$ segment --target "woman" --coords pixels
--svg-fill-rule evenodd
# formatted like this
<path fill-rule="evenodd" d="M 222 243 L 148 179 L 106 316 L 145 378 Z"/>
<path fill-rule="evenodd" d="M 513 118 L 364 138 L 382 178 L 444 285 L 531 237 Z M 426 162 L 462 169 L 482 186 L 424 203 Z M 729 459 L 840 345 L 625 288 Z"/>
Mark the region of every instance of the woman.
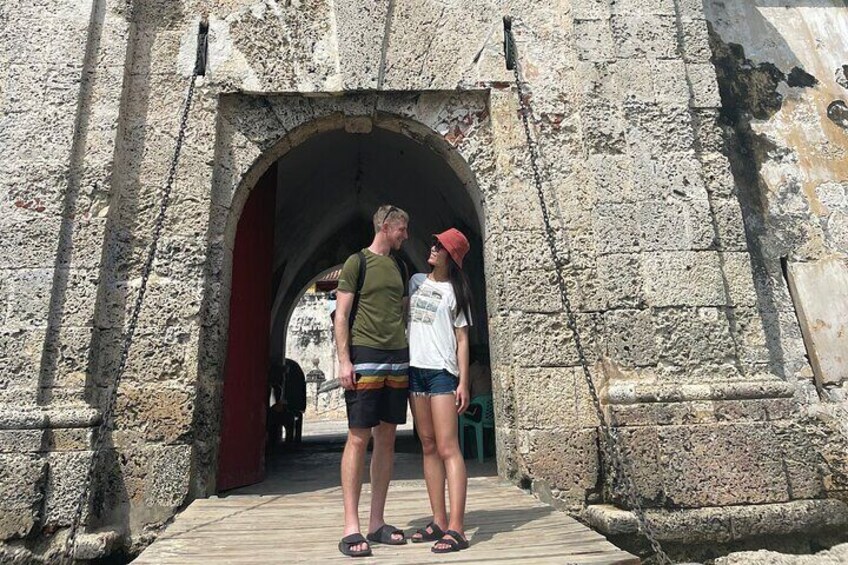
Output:
<path fill-rule="evenodd" d="M 413 542 L 435 541 L 432 552 L 445 553 L 466 549 L 469 545 L 464 532 L 464 520 L 467 478 L 463 456 L 459 448 L 457 430 L 457 416 L 467 409 L 469 398 L 469 347 L 468 328 L 471 320 L 470 311 L 471 296 L 466 275 L 461 269 L 464 257 L 469 249 L 469 242 L 459 230 L 452 228 L 435 236 L 428 260 L 432 272 L 416 274 L 410 279 L 410 297 L 409 345 L 410 351 L 409 387 L 411 405 L 417 431 L 422 444 L 424 473 L 433 516 L 431 523 L 418 530 L 411 538 Z M 450 499 L 450 518 L 446 515 L 445 492 L 446 478 Z"/>

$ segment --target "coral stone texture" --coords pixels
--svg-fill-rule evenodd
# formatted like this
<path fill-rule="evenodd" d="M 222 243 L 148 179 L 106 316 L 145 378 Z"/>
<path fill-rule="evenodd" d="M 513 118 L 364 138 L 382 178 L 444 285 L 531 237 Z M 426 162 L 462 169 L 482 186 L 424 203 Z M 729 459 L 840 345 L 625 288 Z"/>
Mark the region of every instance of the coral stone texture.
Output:
<path fill-rule="evenodd" d="M 615 424 L 637 499 L 668 544 L 760 548 L 782 535 L 823 544 L 848 526 L 848 404 L 843 327 L 848 246 L 848 9 L 842 1 L 692 0 L 372 0 L 7 0 L 0 5 L 0 560 L 54 561 L 70 526 L 91 458 L 96 458 L 77 554 L 81 560 L 139 551 L 177 511 L 196 498 L 215 494 L 230 310 L 241 303 L 232 295 L 233 253 L 241 209 L 268 170 L 277 192 L 269 356 L 282 357 L 291 313 L 309 283 L 368 242 L 370 213 L 387 200 L 410 211 L 412 218 L 404 258 L 422 271 L 430 234 L 456 224 L 473 240 L 469 268 L 477 297 L 474 341 L 488 343 L 491 354 L 499 473 L 607 533 L 625 536 L 637 531 L 620 468 L 599 447 L 599 418 L 581 369 L 576 336 L 556 287 L 555 268 L 560 268 L 604 419 Z M 209 24 L 205 74 L 197 78 L 172 194 L 111 422 L 98 429 L 112 389 L 180 127 L 180 114 L 195 64 L 201 20 Z M 557 255 L 551 257 L 521 116 L 526 104 Z M 503 15 L 511 15 L 527 93 L 520 101 L 502 49 Z"/>

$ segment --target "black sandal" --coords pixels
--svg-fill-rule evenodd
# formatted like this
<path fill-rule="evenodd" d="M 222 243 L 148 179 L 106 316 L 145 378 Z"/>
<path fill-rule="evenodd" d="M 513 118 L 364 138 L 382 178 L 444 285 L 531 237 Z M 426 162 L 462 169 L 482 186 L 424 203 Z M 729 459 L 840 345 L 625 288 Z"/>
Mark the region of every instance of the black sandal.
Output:
<path fill-rule="evenodd" d="M 385 524 L 374 532 L 367 533 L 367 537 L 368 541 L 388 545 L 402 545 L 406 544 L 406 540 L 404 532 L 391 525 Z M 391 537 L 395 534 L 401 534 L 401 539 L 397 540 Z"/>
<path fill-rule="evenodd" d="M 338 546 L 341 553 L 350 557 L 365 557 L 373 555 L 369 542 L 359 533 L 355 533 L 342 538 Z M 368 548 L 364 550 L 353 550 L 352 547 L 363 543 L 367 544 Z"/>
<path fill-rule="evenodd" d="M 410 538 L 413 543 L 418 543 L 435 541 L 443 537 L 445 533 L 438 525 L 431 521 L 428 525 L 418 529 Z M 420 537 L 416 538 L 415 535 L 419 533 Z"/>
<path fill-rule="evenodd" d="M 453 530 L 447 530 L 444 536 L 435 543 L 431 549 L 432 553 L 447 553 L 460 551 L 468 548 L 469 544 L 468 540 L 464 538 L 457 532 Z M 449 547 L 441 548 L 436 548 L 440 544 L 445 544 Z"/>

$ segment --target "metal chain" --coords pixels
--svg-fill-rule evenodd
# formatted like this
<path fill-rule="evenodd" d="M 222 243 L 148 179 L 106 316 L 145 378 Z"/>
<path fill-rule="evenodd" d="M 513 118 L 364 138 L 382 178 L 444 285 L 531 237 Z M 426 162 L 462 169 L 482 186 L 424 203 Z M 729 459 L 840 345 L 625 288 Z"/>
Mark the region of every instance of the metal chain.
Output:
<path fill-rule="evenodd" d="M 151 275 L 159 241 L 163 228 L 187 126 L 189 113 L 194 94 L 195 86 L 198 75 L 195 71 L 192 75 L 184 103 L 174 152 L 170 165 L 167 178 L 162 191 L 161 202 L 152 232 L 152 240 L 148 249 L 146 260 L 142 267 L 141 280 L 128 323 L 114 382 L 110 390 L 109 399 L 102 414 L 100 424 L 95 432 L 91 458 L 78 499 L 68 536 L 65 542 L 61 559 L 62 564 L 73 562 L 75 544 L 83 514 L 88 503 L 92 480 L 98 457 L 108 432 L 112 430 L 112 420 L 119 387 L 125 370 L 131 346 L 137 326 L 150 275 Z"/>
<path fill-rule="evenodd" d="M 544 192 L 541 172 L 539 164 L 541 158 L 538 145 L 531 132 L 530 120 L 534 117 L 526 84 L 524 80 L 517 46 L 510 36 L 514 60 L 513 69 L 520 109 L 520 113 L 527 144 L 533 176 L 545 230 L 545 238 L 554 263 L 557 286 L 567 318 L 567 324 L 571 331 L 584 377 L 599 421 L 602 438 L 600 443 L 605 459 L 609 461 L 622 488 L 633 513 L 637 519 L 639 528 L 648 541 L 660 565 L 672 564 L 671 560 L 661 547 L 657 537 L 656 531 L 641 504 L 634 485 L 628 459 L 623 450 L 617 429 L 607 422 L 597 391 L 593 381 L 562 271 L 564 263 L 559 255 Z"/>

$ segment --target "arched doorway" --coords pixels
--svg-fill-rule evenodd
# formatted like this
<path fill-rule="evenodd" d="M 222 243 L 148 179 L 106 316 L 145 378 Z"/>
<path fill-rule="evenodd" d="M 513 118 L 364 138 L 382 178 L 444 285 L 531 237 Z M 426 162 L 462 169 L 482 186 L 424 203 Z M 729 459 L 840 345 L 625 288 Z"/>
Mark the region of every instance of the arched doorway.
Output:
<path fill-rule="evenodd" d="M 483 228 L 479 212 L 481 204 L 474 180 L 466 170 L 462 175 L 444 157 L 444 148 L 435 148 L 422 137 L 410 134 L 421 126 L 410 129 L 382 127 L 378 119 L 364 127 L 334 127 L 311 135 L 273 161 L 250 194 L 235 228 L 228 340 L 224 378 L 217 488 L 222 490 L 262 479 L 265 436 L 255 417 L 249 429 L 234 423 L 247 413 L 263 415 L 267 405 L 267 387 L 260 372 L 270 359 L 283 359 L 288 318 L 305 285 L 321 272 L 337 264 L 369 243 L 373 234 L 371 215 L 381 203 L 393 203 L 410 213 L 410 239 L 400 254 L 412 273 L 425 269 L 431 235 L 452 226 L 468 234 L 473 249 L 465 263 L 475 295 L 472 343 L 487 344 L 488 338 L 483 259 Z M 267 191 L 269 186 L 274 186 L 273 259 L 262 265 L 255 264 L 267 257 L 253 252 L 240 256 L 244 249 L 241 240 L 250 241 L 257 232 L 269 233 L 253 215 L 260 201 L 268 207 L 269 197 L 257 197 L 257 189 Z M 248 354 L 243 336 L 233 335 L 243 318 L 268 321 L 267 341 L 251 340 Z M 256 293 L 259 287 L 272 296 L 272 306 L 266 310 L 260 300 L 242 300 L 243 293 Z M 244 363 L 243 355 L 257 356 L 265 345 L 265 363 Z M 256 276 L 266 271 L 267 288 L 257 284 Z M 385 123 L 405 123 L 395 118 Z M 233 483 L 232 476 L 243 477 Z"/>

